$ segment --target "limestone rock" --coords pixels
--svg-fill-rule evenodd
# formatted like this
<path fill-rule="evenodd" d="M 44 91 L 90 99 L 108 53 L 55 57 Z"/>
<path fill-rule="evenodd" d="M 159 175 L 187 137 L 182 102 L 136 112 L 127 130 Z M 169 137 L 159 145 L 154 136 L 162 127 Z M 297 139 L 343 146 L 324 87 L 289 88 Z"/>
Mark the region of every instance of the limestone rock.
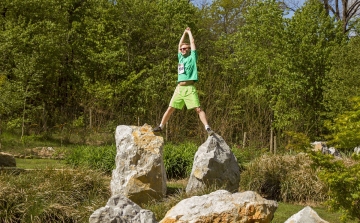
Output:
<path fill-rule="evenodd" d="M 91 223 L 106 223 L 119 222 L 150 223 L 157 223 L 154 215 L 151 211 L 143 209 L 139 206 L 127 198 L 123 195 L 115 195 L 110 198 L 105 207 L 100 208 L 97 210 L 90 216 L 89 221 Z"/>
<path fill-rule="evenodd" d="M 231 222 L 246 223 L 251 223 L 255 222 L 260 223 L 267 223 L 271 222 L 278 205 L 276 201 L 273 201 L 264 199 L 257 193 L 252 191 L 240 192 L 232 194 L 225 190 L 219 190 L 206 195 L 200 196 L 196 196 L 183 200 L 171 209 L 159 223 L 178 223 L 182 222 L 193 223 L 197 222 L 208 223 L 216 222 L 219 223 Z"/>
<path fill-rule="evenodd" d="M 191 173 L 186 189 L 186 193 L 190 193 L 198 191 L 203 189 L 209 186 L 213 186 L 222 187 L 230 192 L 234 192 L 238 191 L 239 184 L 240 178 L 240 169 L 236 159 L 234 155 L 222 137 L 217 134 L 212 134 L 214 135 L 208 137 L 207 141 L 201 145 L 195 155 L 192 169 Z"/>
<path fill-rule="evenodd" d="M 16 167 L 16 161 L 14 157 L 13 155 L 12 157 L 12 155 L 8 153 L 0 152 L 0 168 L 3 167 Z"/>
<path fill-rule="evenodd" d="M 151 126 L 146 124 L 142 127 L 134 126 L 129 126 L 123 125 L 117 126 L 115 136 L 117 152 L 115 160 L 116 164 L 116 168 L 112 173 L 112 179 L 110 184 L 112 195 L 122 194 L 126 196 L 134 202 L 138 204 L 148 202 L 149 200 L 161 198 L 166 195 L 166 174 L 163 159 L 163 137 L 153 135 Z"/>
<path fill-rule="evenodd" d="M 320 218 L 318 215 L 311 207 L 307 206 L 297 213 L 293 215 L 288 219 L 284 222 L 287 223 L 328 223 L 328 222 Z"/>
<path fill-rule="evenodd" d="M 360 153 L 360 146 L 354 148 L 354 153 L 357 155 L 359 155 Z"/>
<path fill-rule="evenodd" d="M 336 148 L 332 147 L 328 148 L 326 144 L 326 142 L 318 141 L 316 141 L 312 143 L 311 142 L 312 150 L 316 152 L 320 151 L 323 154 L 329 154 L 335 157 L 336 158 L 341 158 L 341 154 Z"/>
<path fill-rule="evenodd" d="M 329 147 L 331 148 L 324 148 L 322 152 L 324 154 L 329 154 L 335 157 L 336 158 L 341 158 L 342 156 L 340 152 L 335 148 L 333 147 Z"/>
<path fill-rule="evenodd" d="M 325 142 L 320 141 L 316 141 L 311 143 L 312 149 L 313 151 L 317 152 L 321 152 L 324 147 L 327 147 Z"/>

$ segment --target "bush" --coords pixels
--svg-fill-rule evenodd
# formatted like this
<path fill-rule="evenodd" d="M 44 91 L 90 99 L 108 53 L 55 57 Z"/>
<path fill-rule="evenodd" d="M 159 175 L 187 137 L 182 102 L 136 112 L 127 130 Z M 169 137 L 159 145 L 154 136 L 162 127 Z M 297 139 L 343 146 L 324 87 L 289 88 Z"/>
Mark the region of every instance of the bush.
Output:
<path fill-rule="evenodd" d="M 184 178 L 189 176 L 191 172 L 192 167 L 195 154 L 198 148 L 197 144 L 190 142 L 180 144 L 176 145 L 171 143 L 164 144 L 164 163 L 166 171 L 167 176 L 169 179 L 176 178 Z"/>
<path fill-rule="evenodd" d="M 86 170 L 63 170 L 59 171 L 51 169 L 25 172 L 16 175 L 0 172 L 0 221 L 5 223 L 26 222 L 40 223 L 45 222 L 86 222 L 91 214 L 99 207 L 103 206 L 111 195 L 108 186 L 110 180 L 103 176 L 99 172 Z"/>
<path fill-rule="evenodd" d="M 74 167 L 84 167 L 98 170 L 103 171 L 109 173 L 115 168 L 115 164 L 116 150 L 115 146 L 80 146 L 72 149 L 69 149 L 65 156 L 66 163 Z"/>
<path fill-rule="evenodd" d="M 311 166 L 312 162 L 308 155 L 302 153 L 295 156 L 287 155 L 280 156 L 278 155 L 264 155 L 255 159 L 246 166 L 246 170 L 241 173 L 240 188 L 244 190 L 252 190 L 257 192 L 266 198 L 286 202 L 298 202 L 302 203 L 307 202 L 321 202 L 328 198 L 326 194 L 327 190 L 326 186 L 318 179 L 317 174 L 318 171 L 313 169 Z"/>
<path fill-rule="evenodd" d="M 265 151 L 269 149 L 258 149 L 249 147 L 241 148 L 240 146 L 236 145 L 234 145 L 231 149 L 231 150 L 236 158 L 239 165 L 241 171 L 245 170 L 245 166 L 250 162 L 256 158 L 261 156 L 262 153 L 263 155 Z"/>
<path fill-rule="evenodd" d="M 343 213 L 342 218 L 344 221 L 348 219 L 355 219 L 360 220 L 360 167 L 359 156 L 354 155 L 354 160 L 348 159 L 339 160 L 335 160 L 333 156 L 324 156 L 320 154 L 313 153 L 312 157 L 314 161 L 315 165 L 321 169 L 319 176 L 325 182 L 329 188 L 329 193 L 330 199 L 326 202 L 334 212 L 339 210 Z"/>

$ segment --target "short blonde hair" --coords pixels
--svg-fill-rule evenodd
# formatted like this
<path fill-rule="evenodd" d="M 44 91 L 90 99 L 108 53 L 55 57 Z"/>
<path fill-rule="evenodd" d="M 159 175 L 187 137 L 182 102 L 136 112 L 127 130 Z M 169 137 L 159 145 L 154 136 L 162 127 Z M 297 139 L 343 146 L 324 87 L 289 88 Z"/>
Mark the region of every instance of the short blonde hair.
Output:
<path fill-rule="evenodd" d="M 181 43 L 180 47 L 184 46 L 185 45 L 189 47 L 187 48 L 190 48 L 190 44 L 185 42 Z"/>

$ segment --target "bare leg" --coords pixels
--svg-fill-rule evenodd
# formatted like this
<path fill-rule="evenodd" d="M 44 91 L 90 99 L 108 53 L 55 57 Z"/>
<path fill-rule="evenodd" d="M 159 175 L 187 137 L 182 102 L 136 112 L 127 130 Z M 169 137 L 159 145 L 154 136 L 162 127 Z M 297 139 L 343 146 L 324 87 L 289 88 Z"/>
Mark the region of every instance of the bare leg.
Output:
<path fill-rule="evenodd" d="M 165 125 L 171 116 L 172 114 L 175 110 L 176 109 L 172 107 L 168 107 L 168 108 L 164 114 L 162 119 L 161 124 L 162 126 L 166 126 Z"/>
<path fill-rule="evenodd" d="M 208 124 L 205 112 L 203 110 L 202 111 L 200 107 L 196 108 L 195 110 L 198 114 L 201 121 L 204 125 L 204 126 L 208 126 Z"/>

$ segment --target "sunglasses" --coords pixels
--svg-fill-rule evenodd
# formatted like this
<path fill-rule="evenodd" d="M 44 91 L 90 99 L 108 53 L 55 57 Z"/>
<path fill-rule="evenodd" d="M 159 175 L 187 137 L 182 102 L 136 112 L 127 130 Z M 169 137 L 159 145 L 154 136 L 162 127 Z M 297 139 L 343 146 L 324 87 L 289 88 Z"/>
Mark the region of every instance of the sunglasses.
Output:
<path fill-rule="evenodd" d="M 180 48 L 181 51 L 189 49 L 190 48 Z"/>

